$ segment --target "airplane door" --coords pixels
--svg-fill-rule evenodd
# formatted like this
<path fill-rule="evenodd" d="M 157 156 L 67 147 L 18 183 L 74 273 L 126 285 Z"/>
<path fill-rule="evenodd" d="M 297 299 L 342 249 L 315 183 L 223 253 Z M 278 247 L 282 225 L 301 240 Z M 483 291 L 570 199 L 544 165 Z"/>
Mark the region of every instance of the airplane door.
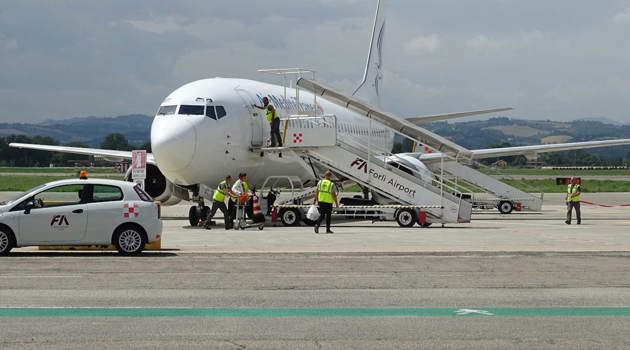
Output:
<path fill-rule="evenodd" d="M 252 104 L 259 104 L 252 94 L 245 90 L 236 87 L 236 91 L 243 101 L 244 105 L 248 112 L 250 118 L 249 119 L 252 131 L 251 142 L 252 147 L 262 147 L 264 144 L 264 139 L 266 123 L 264 123 L 264 111 L 256 108 L 252 107 Z"/>

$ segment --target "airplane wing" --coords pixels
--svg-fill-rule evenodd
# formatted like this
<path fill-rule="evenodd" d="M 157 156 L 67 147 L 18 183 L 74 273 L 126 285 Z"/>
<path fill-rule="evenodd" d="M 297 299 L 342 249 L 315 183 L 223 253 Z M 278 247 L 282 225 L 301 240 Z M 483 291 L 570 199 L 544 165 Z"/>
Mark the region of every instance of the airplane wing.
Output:
<path fill-rule="evenodd" d="M 480 159 L 507 156 L 523 155 L 528 156 L 534 156 L 540 153 L 544 153 L 594 148 L 617 146 L 626 145 L 630 145 L 630 139 L 614 139 L 612 140 L 592 141 L 554 144 L 549 144 L 525 146 L 470 150 L 473 159 Z M 419 159 L 423 161 L 439 160 L 441 157 L 440 153 L 426 153 L 421 155 Z"/>
<path fill-rule="evenodd" d="M 75 154 L 96 156 L 112 162 L 118 162 L 123 160 L 132 158 L 132 152 L 128 151 L 109 150 L 88 148 L 47 145 L 29 144 L 19 143 L 10 143 L 9 146 L 14 148 L 38 150 L 54 152 Z M 152 154 L 148 153 L 147 156 L 147 163 L 151 164 L 155 164 L 155 160 Z"/>
<path fill-rule="evenodd" d="M 470 116 L 480 115 L 493 113 L 513 110 L 513 108 L 494 108 L 496 109 L 480 110 L 476 111 L 460 112 L 444 114 L 412 117 L 406 118 L 406 120 L 414 124 L 419 125 L 430 123 L 432 122 L 460 118 Z"/>

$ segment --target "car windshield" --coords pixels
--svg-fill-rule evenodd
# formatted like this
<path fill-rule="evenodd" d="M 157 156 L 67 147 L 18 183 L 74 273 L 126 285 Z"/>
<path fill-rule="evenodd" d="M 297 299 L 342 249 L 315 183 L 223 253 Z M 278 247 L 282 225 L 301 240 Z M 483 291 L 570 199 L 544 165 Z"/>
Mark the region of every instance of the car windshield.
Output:
<path fill-rule="evenodd" d="M 21 198 L 25 195 L 32 192 L 36 191 L 44 187 L 46 185 L 44 184 L 37 186 L 27 191 L 14 195 L 11 199 L 4 201 L 0 202 L 0 205 L 7 205 L 12 203 Z"/>

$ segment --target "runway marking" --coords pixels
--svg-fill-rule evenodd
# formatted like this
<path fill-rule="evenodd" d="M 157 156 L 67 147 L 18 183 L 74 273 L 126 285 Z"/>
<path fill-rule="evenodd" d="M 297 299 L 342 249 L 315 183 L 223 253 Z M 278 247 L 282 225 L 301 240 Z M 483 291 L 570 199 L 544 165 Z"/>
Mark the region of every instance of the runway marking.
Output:
<path fill-rule="evenodd" d="M 486 308 L 482 309 L 468 308 L 464 309 L 446 308 L 151 308 L 141 307 L 119 308 L 107 308 L 85 307 L 69 308 L 61 307 L 35 308 L 8 307 L 0 309 L 0 318 L 35 317 L 132 317 L 140 318 L 171 317 L 193 317 L 214 318 L 223 317 L 240 318 L 251 317 L 260 318 L 283 317 L 630 317 L 630 307 L 584 307 L 572 308 L 554 307 L 532 308 Z"/>

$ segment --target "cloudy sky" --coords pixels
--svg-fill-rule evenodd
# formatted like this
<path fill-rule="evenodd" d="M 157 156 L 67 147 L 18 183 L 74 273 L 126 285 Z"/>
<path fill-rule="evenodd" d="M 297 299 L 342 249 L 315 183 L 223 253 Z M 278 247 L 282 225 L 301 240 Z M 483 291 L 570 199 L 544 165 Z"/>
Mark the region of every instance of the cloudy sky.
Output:
<path fill-rule="evenodd" d="M 170 91 L 191 80 L 215 76 L 273 80 L 254 71 L 259 68 L 303 66 L 317 70 L 321 80 L 348 91 L 360 80 L 367 51 L 375 0 L 245 1 L 213 0 L 168 1 L 0 0 L 0 121 L 29 121 L 93 115 L 108 116 L 136 113 L 153 114 L 161 101 Z M 512 106 L 517 110 L 508 115 L 519 118 L 564 120 L 605 117 L 630 123 L 630 1 L 450 0 L 388 0 L 387 5 L 387 26 L 385 42 L 384 108 L 402 115 L 431 114 L 481 108 Z"/>

